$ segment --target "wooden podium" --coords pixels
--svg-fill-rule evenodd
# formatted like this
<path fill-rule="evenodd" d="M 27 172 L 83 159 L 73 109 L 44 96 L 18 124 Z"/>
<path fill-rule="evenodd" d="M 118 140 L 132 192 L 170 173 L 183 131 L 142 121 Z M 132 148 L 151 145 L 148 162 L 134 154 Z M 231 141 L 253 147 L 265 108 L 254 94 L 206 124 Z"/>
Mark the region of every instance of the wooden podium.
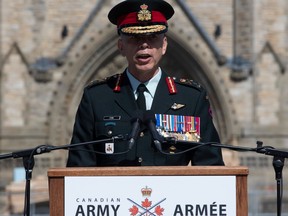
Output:
<path fill-rule="evenodd" d="M 159 167 L 107 167 L 85 168 L 53 168 L 48 170 L 50 206 L 50 216 L 64 216 L 64 199 L 65 177 L 77 176 L 107 176 L 111 177 L 122 176 L 130 177 L 137 176 L 200 176 L 236 176 L 236 216 L 247 216 L 248 214 L 247 180 L 248 172 L 248 168 L 239 166 L 235 167 L 219 166 L 169 166 Z"/>

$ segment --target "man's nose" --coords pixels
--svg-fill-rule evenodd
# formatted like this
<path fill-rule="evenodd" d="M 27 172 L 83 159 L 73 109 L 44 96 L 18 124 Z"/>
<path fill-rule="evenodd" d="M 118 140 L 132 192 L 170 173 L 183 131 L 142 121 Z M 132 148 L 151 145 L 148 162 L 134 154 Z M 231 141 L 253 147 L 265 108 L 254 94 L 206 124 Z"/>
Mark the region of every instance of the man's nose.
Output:
<path fill-rule="evenodd" d="M 149 48 L 149 44 L 146 42 L 144 42 L 140 44 L 140 48 L 142 49 Z"/>
<path fill-rule="evenodd" d="M 141 49 L 148 48 L 150 47 L 149 43 L 149 39 L 144 37 L 140 39 L 139 40 L 139 46 Z"/>

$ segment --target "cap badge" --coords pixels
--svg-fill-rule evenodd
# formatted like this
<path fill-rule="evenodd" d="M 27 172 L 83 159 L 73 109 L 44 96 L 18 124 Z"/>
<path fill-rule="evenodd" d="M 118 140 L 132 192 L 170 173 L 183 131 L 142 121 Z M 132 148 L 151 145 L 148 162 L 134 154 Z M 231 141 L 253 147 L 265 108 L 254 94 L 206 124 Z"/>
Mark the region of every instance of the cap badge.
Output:
<path fill-rule="evenodd" d="M 137 18 L 138 16 L 138 21 L 150 21 L 152 20 L 152 16 L 150 11 L 148 10 L 146 9 L 148 9 L 148 5 L 144 4 L 143 3 L 140 7 L 141 9 L 138 13 Z"/>

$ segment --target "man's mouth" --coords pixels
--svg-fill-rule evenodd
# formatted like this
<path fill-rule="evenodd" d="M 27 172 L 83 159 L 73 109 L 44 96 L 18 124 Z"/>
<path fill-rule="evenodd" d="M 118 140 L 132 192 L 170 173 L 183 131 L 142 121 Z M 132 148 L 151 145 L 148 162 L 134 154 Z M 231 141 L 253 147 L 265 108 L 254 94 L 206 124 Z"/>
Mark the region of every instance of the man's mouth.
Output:
<path fill-rule="evenodd" d="M 139 56 L 138 54 L 136 58 L 140 60 L 145 60 L 151 57 L 149 54 L 139 54 Z"/>

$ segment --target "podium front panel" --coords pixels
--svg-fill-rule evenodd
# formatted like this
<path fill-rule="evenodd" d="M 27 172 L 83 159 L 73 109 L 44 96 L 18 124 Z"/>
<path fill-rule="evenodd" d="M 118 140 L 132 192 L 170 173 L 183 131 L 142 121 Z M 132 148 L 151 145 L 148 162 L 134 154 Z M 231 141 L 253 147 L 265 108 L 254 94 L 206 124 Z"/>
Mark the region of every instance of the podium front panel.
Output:
<path fill-rule="evenodd" d="M 78 168 L 50 169 L 48 172 L 49 180 L 50 202 L 50 215 L 64 215 L 136 215 L 156 215 L 180 215 L 248 215 L 247 194 L 247 181 L 248 169 L 244 167 L 133 167 L 111 168 Z M 56 190 L 58 195 L 55 195 Z"/>
<path fill-rule="evenodd" d="M 236 216 L 236 176 L 119 176 L 115 177 L 107 176 L 97 176 L 89 177 L 77 176 L 75 177 L 65 177 L 65 193 L 64 210 L 65 216 L 78 215 L 146 215 L 188 215 L 223 215 Z"/>

